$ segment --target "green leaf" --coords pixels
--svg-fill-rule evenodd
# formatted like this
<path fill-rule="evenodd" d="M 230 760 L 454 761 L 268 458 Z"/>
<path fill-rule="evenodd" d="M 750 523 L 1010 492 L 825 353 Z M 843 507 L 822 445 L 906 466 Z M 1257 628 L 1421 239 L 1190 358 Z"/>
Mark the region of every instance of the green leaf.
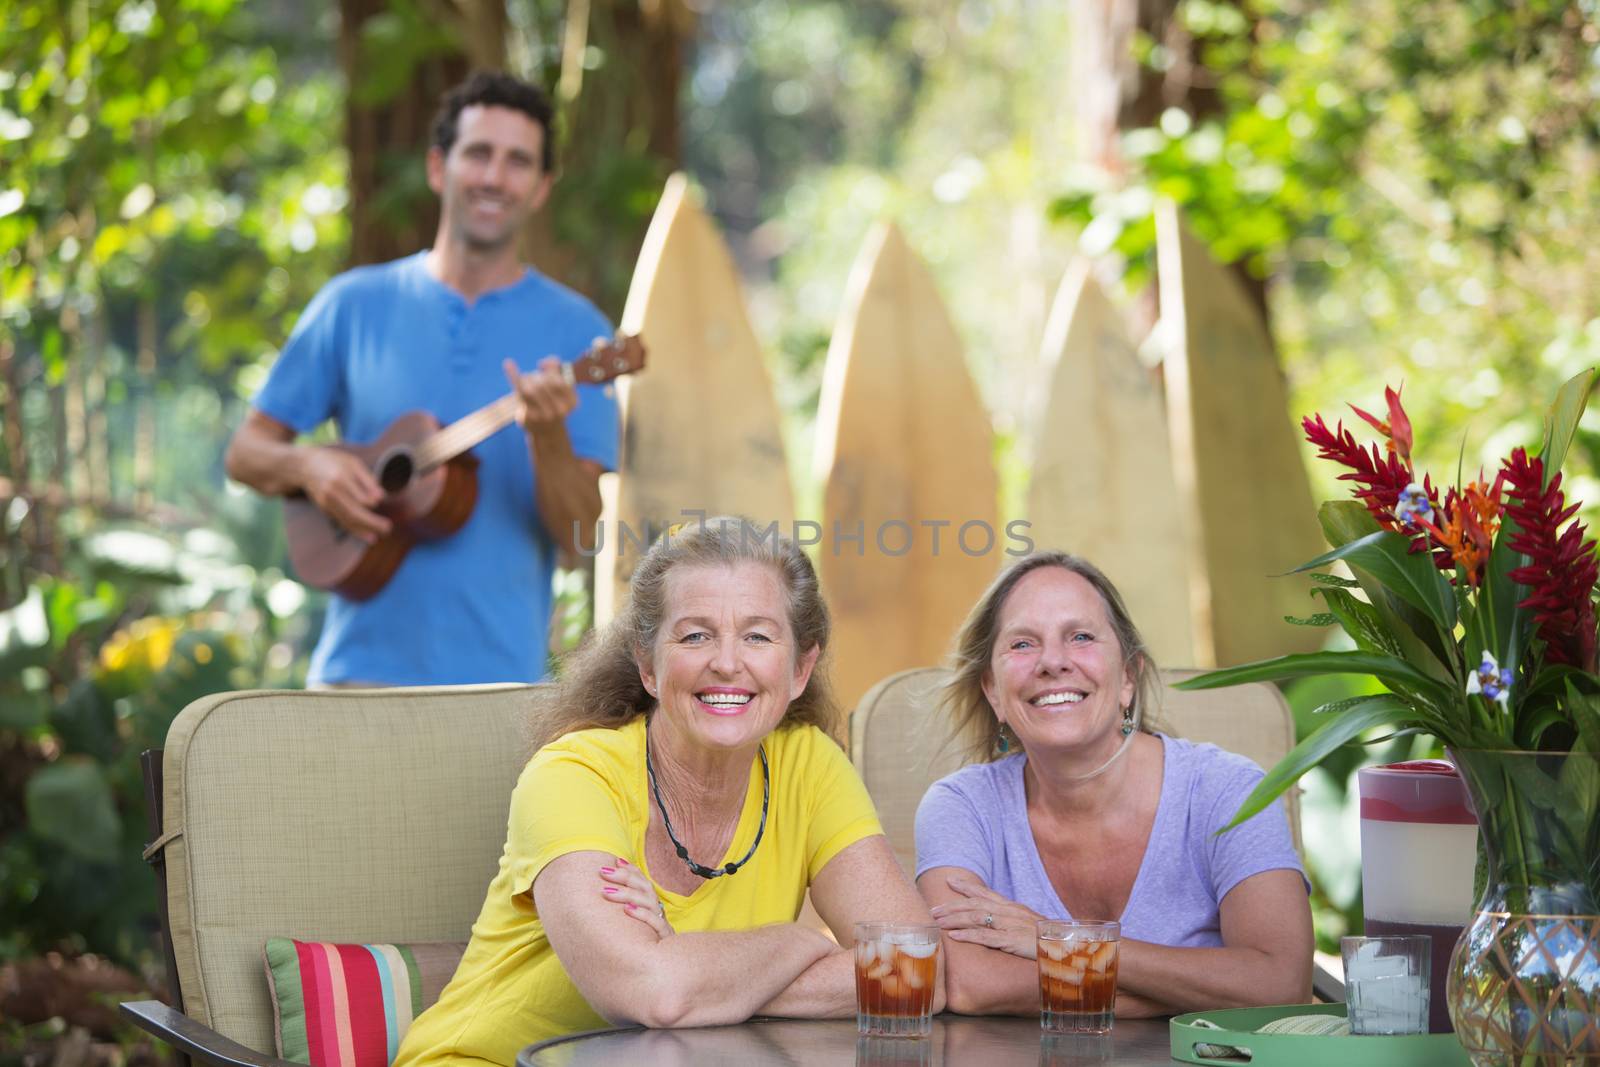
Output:
<path fill-rule="evenodd" d="M 81 547 L 84 558 L 96 577 L 128 585 L 151 584 L 182 584 L 184 576 L 180 566 L 179 553 L 171 541 L 150 532 L 134 529 L 101 530 L 84 538 Z"/>
<path fill-rule="evenodd" d="M 1546 488 L 1562 466 L 1566 454 L 1578 430 L 1578 426 L 1596 382 L 1597 368 L 1591 367 L 1569 379 L 1561 388 L 1546 414 L 1544 422 L 1544 438 L 1540 454 L 1544 464 L 1543 482 Z"/>
<path fill-rule="evenodd" d="M 1342 560 L 1361 566 L 1401 598 L 1424 612 L 1444 633 L 1452 632 L 1457 620 L 1456 604 L 1452 584 L 1442 576 L 1426 551 L 1412 553 L 1410 541 L 1395 532 L 1380 530 L 1366 536 L 1342 545 L 1296 568 L 1296 572 L 1311 570 Z"/>
<path fill-rule="evenodd" d="M 1454 662 L 1453 645 L 1447 649 L 1436 628 L 1423 613 L 1391 593 L 1378 578 L 1357 564 L 1346 562 L 1369 601 L 1379 615 L 1386 630 L 1400 646 L 1403 658 L 1440 680 L 1455 685 L 1458 679 L 1448 665 Z M 1319 508 L 1319 522 L 1329 543 L 1337 547 L 1382 529 L 1365 506 L 1355 501 L 1328 501 Z"/>
<path fill-rule="evenodd" d="M 106 765 L 113 761 L 122 749 L 114 706 L 90 679 L 80 678 L 72 683 L 66 696 L 50 713 L 49 725 L 56 734 L 64 750 L 71 753 L 90 755 Z"/>
<path fill-rule="evenodd" d="M 1289 655 L 1234 667 L 1222 668 L 1178 682 L 1175 688 L 1182 690 L 1201 690 L 1259 681 L 1275 681 L 1332 673 L 1373 675 L 1391 687 L 1411 690 L 1439 705 L 1454 703 L 1455 694 L 1437 680 L 1422 673 L 1408 663 L 1398 658 L 1358 651 L 1324 651 Z M 1417 709 L 1420 717 L 1430 717 L 1431 713 Z"/>
<path fill-rule="evenodd" d="M 121 826 L 110 785 L 101 767 L 88 758 L 67 757 L 39 769 L 29 778 L 25 790 L 25 809 L 30 830 L 41 839 L 58 844 L 66 851 L 87 860 L 103 862 L 115 861 L 120 844 Z"/>
<path fill-rule="evenodd" d="M 1568 665 L 1546 665 L 1526 685 L 1522 695 L 1524 699 L 1548 693 L 1568 693 L 1571 700 L 1582 696 L 1592 700 L 1600 697 L 1600 680 L 1593 674 Z"/>
<path fill-rule="evenodd" d="M 1369 739 L 1363 739 L 1358 742 L 1363 748 L 1387 743 L 1403 738 L 1430 733 L 1422 727 L 1406 727 Z"/>
<path fill-rule="evenodd" d="M 46 723 L 50 709 L 50 703 L 44 693 L 9 691 L 0 696 L 0 730 L 11 730 L 27 734 Z"/>
<path fill-rule="evenodd" d="M 1309 574 L 1310 579 L 1320 585 L 1348 589 L 1360 587 L 1360 582 L 1333 574 L 1320 572 Z"/>
<path fill-rule="evenodd" d="M 1566 692 L 1565 707 L 1579 737 L 1573 751 L 1587 751 L 1600 757 L 1600 694 L 1580 692 L 1576 684 L 1569 680 L 1565 686 Z"/>
<path fill-rule="evenodd" d="M 1504 761 L 1504 771 L 1516 794 L 1514 799 L 1549 812 L 1562 810 L 1564 797 L 1560 785 L 1559 771 L 1553 776 L 1552 767 L 1543 765 L 1543 761 L 1537 758 L 1519 759 L 1514 758 Z M 1562 767 L 1574 761 L 1565 760 L 1555 762 L 1554 767 Z M 1578 761 L 1593 765 L 1593 761 L 1580 757 Z"/>
<path fill-rule="evenodd" d="M 1324 534 L 1330 545 L 1336 547 L 1344 545 L 1382 529 L 1365 505 L 1357 501 L 1341 500 L 1323 502 L 1318 511 L 1318 518 Z M 1313 575 L 1314 580 L 1320 577 L 1335 577 Z"/>
<path fill-rule="evenodd" d="M 1573 754 L 1562 762 L 1557 785 L 1557 793 L 1580 808 L 1587 806 L 1592 810 L 1595 798 L 1600 796 L 1600 761 L 1586 754 Z M 1581 827 L 1590 827 L 1593 820 L 1592 813 L 1587 819 L 1574 820 Z"/>
<path fill-rule="evenodd" d="M 57 582 L 49 589 L 47 597 L 47 610 L 53 647 L 59 650 L 65 646 L 68 639 L 78 627 L 78 606 L 83 597 L 79 588 L 67 582 Z"/>
<path fill-rule="evenodd" d="M 1313 709 L 1312 714 L 1317 715 L 1340 713 L 1358 705 L 1362 704 L 1372 699 L 1373 694 L 1368 693 L 1338 699 L 1327 702 Z"/>
<path fill-rule="evenodd" d="M 1388 655 L 1404 659 L 1404 650 L 1386 625 L 1378 611 L 1369 603 L 1358 599 L 1347 590 L 1328 588 L 1317 591 L 1360 650 Z"/>
<path fill-rule="evenodd" d="M 1538 749 L 1541 736 L 1551 727 L 1566 721 L 1565 717 L 1557 706 L 1553 704 L 1544 707 L 1517 724 L 1518 741 L 1531 749 Z"/>
<path fill-rule="evenodd" d="M 1529 612 L 1517 606 L 1527 595 L 1526 587 L 1510 578 L 1510 572 L 1527 564 L 1528 557 L 1512 549 L 1509 543 L 1521 530 L 1510 514 L 1505 513 L 1487 562 L 1479 596 L 1478 610 L 1466 628 L 1464 645 L 1468 664 L 1481 663 L 1482 653 L 1486 649 L 1494 655 L 1497 663 L 1515 676 L 1533 629 Z"/>
<path fill-rule="evenodd" d="M 1274 766 L 1245 800 L 1230 822 L 1219 833 L 1235 827 L 1262 811 L 1311 769 L 1319 764 L 1334 751 L 1371 727 L 1395 722 L 1413 714 L 1413 709 L 1388 694 L 1365 698 L 1360 704 L 1348 709 L 1338 718 L 1299 743 Z"/>
<path fill-rule="evenodd" d="M 15 677 L 24 667 L 41 664 L 48 659 L 50 639 L 50 625 L 45 596 L 39 586 L 31 586 L 21 602 L 0 614 L 0 677 Z"/>
<path fill-rule="evenodd" d="M 1334 625 L 1340 621 L 1332 612 L 1322 612 L 1303 618 L 1288 615 L 1284 615 L 1284 621 L 1292 625 L 1314 627 L 1325 627 Z"/>

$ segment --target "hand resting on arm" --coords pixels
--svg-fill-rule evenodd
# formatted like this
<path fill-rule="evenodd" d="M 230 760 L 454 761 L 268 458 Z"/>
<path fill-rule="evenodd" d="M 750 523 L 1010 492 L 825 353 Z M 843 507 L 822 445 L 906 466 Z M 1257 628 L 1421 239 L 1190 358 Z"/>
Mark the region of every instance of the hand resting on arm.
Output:
<path fill-rule="evenodd" d="M 634 1022 L 657 1028 L 726 1024 L 744 1021 L 791 985 L 807 969 L 836 949 L 824 934 L 790 923 L 742 931 L 681 933 L 662 938 L 649 924 L 637 921 L 600 891 L 602 866 L 616 866 L 616 857 L 600 851 L 566 853 L 543 867 L 530 892 L 550 943 L 576 987 L 595 1010 L 614 1022 Z"/>
<path fill-rule="evenodd" d="M 1218 908 L 1223 947 L 1172 947 L 1124 938 L 1119 949 L 1117 1014 L 1121 1017 L 1142 1017 L 1216 1008 L 1305 1002 L 1310 999 L 1312 933 L 1303 883 L 1295 870 L 1268 870 L 1245 879 L 1226 894 Z M 917 883 L 945 932 L 951 968 L 946 987 L 953 1011 L 971 1014 L 1032 1014 L 1040 1008 L 1033 923 L 1042 916 L 989 890 L 975 874 L 960 868 L 942 867 L 927 870 Z M 992 915 L 993 927 L 983 921 Z"/>
<path fill-rule="evenodd" d="M 872 835 L 845 848 L 822 868 L 811 888 L 813 904 L 839 941 L 771 998 L 761 1004 L 755 1014 L 799 1018 L 847 1018 L 855 1013 L 853 926 L 858 921 L 930 922 L 926 907 L 900 869 L 884 836 Z M 618 862 L 609 874 L 602 871 L 600 893 L 660 939 L 678 936 L 656 906 L 658 898 L 648 879 L 636 867 Z M 944 1009 L 943 982 L 935 991 L 934 1012 Z"/>

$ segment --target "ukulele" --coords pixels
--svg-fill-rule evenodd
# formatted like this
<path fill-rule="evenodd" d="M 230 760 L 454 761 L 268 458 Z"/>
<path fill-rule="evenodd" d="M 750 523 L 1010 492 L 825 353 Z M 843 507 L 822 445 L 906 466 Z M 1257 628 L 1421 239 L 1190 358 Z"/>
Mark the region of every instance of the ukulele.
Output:
<path fill-rule="evenodd" d="M 520 406 L 515 391 L 444 427 L 430 412 L 414 411 L 395 418 L 376 441 L 362 445 L 344 443 L 334 446 L 363 460 L 386 495 L 374 509 L 392 522 L 390 532 L 369 545 L 322 512 L 302 491 L 285 499 L 285 521 L 290 563 L 302 582 L 357 600 L 369 599 L 385 586 L 416 542 L 444 539 L 459 530 L 470 517 L 477 499 L 477 460 L 469 450 L 515 420 Z M 647 353 L 638 336 L 620 336 L 612 343 L 599 338 L 586 354 L 560 368 L 568 383 L 602 383 L 643 368 Z"/>

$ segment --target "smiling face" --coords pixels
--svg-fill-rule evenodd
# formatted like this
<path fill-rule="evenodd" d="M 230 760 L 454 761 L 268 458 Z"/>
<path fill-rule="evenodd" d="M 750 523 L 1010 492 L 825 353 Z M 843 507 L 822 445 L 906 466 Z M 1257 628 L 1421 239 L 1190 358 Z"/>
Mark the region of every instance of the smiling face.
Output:
<path fill-rule="evenodd" d="M 666 736 L 669 744 L 705 751 L 735 752 L 752 749 L 780 723 L 792 700 L 803 692 L 821 649 L 798 650 L 788 618 L 787 599 L 781 579 L 773 567 L 752 561 L 726 565 L 677 565 L 665 577 L 665 610 L 659 635 L 648 661 L 640 664 L 640 680 L 658 702 L 651 733 Z"/>
<path fill-rule="evenodd" d="M 1063 567 L 1045 566 L 1026 574 L 1009 593 L 999 613 L 997 635 L 983 683 L 984 693 L 1000 721 L 1009 726 L 1030 754 L 1049 749 L 1090 751 L 1119 742 L 1122 711 L 1135 697 L 1135 680 L 1126 663 L 1104 600 L 1087 579 Z"/>
<path fill-rule="evenodd" d="M 441 224 L 448 236 L 476 251 L 493 251 L 510 248 L 524 223 L 545 201 L 552 181 L 540 164 L 545 130 L 532 118 L 518 109 L 488 105 L 471 105 L 460 111 L 456 137 L 447 154 L 434 146 L 427 155 L 428 184 L 441 197 Z"/>

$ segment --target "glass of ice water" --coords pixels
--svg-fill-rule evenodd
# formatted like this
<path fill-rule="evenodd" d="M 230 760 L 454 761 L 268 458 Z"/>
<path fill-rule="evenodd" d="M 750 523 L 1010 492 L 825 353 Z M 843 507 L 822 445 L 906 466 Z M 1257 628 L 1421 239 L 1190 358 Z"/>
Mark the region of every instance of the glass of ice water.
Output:
<path fill-rule="evenodd" d="M 1363 1035 L 1419 1034 L 1428 1032 L 1431 968 L 1431 937 L 1426 935 L 1345 937 L 1341 941 L 1348 1017 L 1352 1034 Z"/>

